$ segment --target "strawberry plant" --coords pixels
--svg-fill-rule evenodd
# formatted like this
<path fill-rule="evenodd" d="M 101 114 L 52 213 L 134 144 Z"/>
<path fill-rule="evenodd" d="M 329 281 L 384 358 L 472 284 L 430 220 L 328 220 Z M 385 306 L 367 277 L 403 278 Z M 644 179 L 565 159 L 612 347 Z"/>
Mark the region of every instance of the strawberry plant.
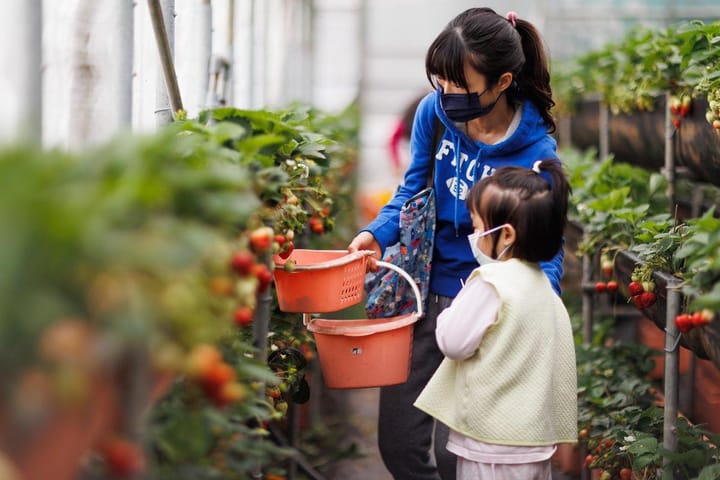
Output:
<path fill-rule="evenodd" d="M 671 26 L 665 29 L 641 27 L 630 30 L 619 41 L 610 43 L 599 49 L 587 53 L 576 58 L 573 64 L 564 64 L 553 77 L 553 89 L 559 105 L 571 103 L 582 95 L 598 94 L 614 113 L 655 109 L 655 97 L 669 91 L 677 100 L 676 127 L 681 126 L 681 120 L 689 111 L 692 97 L 704 95 L 714 102 L 708 112 L 708 121 L 714 122 L 720 112 L 716 103 L 720 82 L 719 67 L 720 61 L 720 22 L 705 24 L 698 20 Z"/>
<path fill-rule="evenodd" d="M 664 195 L 666 182 L 662 175 L 650 173 L 643 169 L 626 164 L 614 162 L 611 157 L 600 162 L 595 161 L 593 151 L 583 156 L 564 151 L 562 155 L 573 190 L 570 215 L 583 225 L 583 239 L 579 247 L 579 254 L 589 254 L 600 251 L 604 257 L 611 259 L 615 251 L 628 248 L 633 242 L 636 226 L 645 219 L 666 209 L 667 201 Z"/>
<path fill-rule="evenodd" d="M 662 447 L 664 413 L 662 408 L 657 406 L 656 390 L 646 378 L 653 367 L 652 352 L 643 346 L 615 344 L 596 346 L 576 345 L 578 370 L 578 415 L 579 441 L 588 451 L 583 466 L 608 472 L 608 478 L 622 478 L 630 473 L 630 478 L 641 479 L 658 479 L 657 472 L 663 465 L 672 470 L 675 478 L 696 478 L 707 465 L 717 464 L 717 447 L 720 436 L 708 432 L 700 426 L 692 425 L 683 416 L 678 419 L 678 446 L 675 452 L 668 451 Z"/>
<path fill-rule="evenodd" d="M 118 449 L 96 444 L 104 462 L 87 468 L 150 472 L 158 478 L 176 478 L 192 470 L 193 478 L 237 477 L 291 454 L 268 441 L 267 422 L 283 420 L 287 407 L 267 401 L 260 393 L 269 384 L 294 392 L 303 385 L 300 364 L 312 356 L 312 339 L 297 319 L 273 310 L 267 350 L 294 348 L 303 354 L 286 357 L 297 365 L 284 365 L 284 376 L 253 358 L 252 327 L 258 294 L 271 291 L 272 274 L 267 259 L 273 252 L 287 252 L 310 237 L 309 218 L 323 218 L 324 241 L 333 241 L 336 221 L 350 225 L 351 210 L 336 209 L 336 201 L 349 206 L 354 152 L 350 136 L 326 137 L 322 132 L 350 134 L 353 123 L 303 108 L 276 113 L 225 109 L 207 113 L 199 120 L 180 120 L 152 137 L 126 137 L 88 151 L 74 154 L 17 147 L 0 152 L 0 211 L 5 227 L 0 235 L 0 362 L 3 366 L 0 400 L 4 423 L 14 428 L 39 427 L 57 403 L 80 409 L 93 399 L 92 382 L 100 376 L 116 382 L 115 375 L 169 375 L 177 377 L 168 393 L 154 405 L 145 428 Z M 26 409 L 26 398 L 34 398 L 38 408 Z M 124 425 L 137 425 L 138 417 L 122 419 Z M 118 415 L 138 415 L 139 411 L 126 408 Z M 26 431 L 1 432 L 5 435 L 29 435 Z M 131 352 L 138 360 L 125 366 Z M 132 452 L 146 446 L 143 456 Z"/>
<path fill-rule="evenodd" d="M 684 262 L 685 268 L 680 276 L 683 280 L 682 287 L 683 293 L 692 298 L 689 307 L 694 310 L 708 309 L 720 312 L 720 219 L 716 218 L 712 209 L 699 218 L 689 220 L 685 242 L 678 250 L 675 255 L 678 261 Z"/>

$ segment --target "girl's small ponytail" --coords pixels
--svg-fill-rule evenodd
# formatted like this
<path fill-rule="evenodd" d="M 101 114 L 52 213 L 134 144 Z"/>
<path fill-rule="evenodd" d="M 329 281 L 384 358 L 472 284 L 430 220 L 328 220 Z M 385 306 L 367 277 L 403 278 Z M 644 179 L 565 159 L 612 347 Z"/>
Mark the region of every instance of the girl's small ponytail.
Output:
<path fill-rule="evenodd" d="M 550 191 L 552 196 L 554 216 L 556 220 L 561 221 L 563 230 L 566 222 L 569 197 L 571 189 L 564 170 L 559 159 L 546 159 L 535 163 L 531 168 L 550 184 Z"/>

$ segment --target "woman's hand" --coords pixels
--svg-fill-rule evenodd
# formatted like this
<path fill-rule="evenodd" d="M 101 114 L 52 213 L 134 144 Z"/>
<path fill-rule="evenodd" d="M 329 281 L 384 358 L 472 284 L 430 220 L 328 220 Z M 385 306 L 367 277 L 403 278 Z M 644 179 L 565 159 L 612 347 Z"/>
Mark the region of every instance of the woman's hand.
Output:
<path fill-rule="evenodd" d="M 350 253 L 362 250 L 370 250 L 374 252 L 373 255 L 368 257 L 367 268 L 368 271 L 376 271 L 377 269 L 376 260 L 381 259 L 381 249 L 375 237 L 369 231 L 363 231 L 358 234 L 351 242 L 347 248 Z"/>

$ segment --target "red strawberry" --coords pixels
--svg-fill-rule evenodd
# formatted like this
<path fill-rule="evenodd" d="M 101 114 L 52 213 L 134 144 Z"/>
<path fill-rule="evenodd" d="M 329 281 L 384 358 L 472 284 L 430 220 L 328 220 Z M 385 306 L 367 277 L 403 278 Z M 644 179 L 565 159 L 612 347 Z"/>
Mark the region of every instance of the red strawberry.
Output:
<path fill-rule="evenodd" d="M 146 460 L 142 449 L 136 444 L 124 439 L 118 438 L 113 438 L 104 442 L 99 448 L 99 452 L 106 462 L 108 469 L 114 476 L 123 477 L 133 476 L 141 473 L 145 470 L 146 464 Z"/>
<path fill-rule="evenodd" d="M 315 216 L 310 218 L 309 223 L 308 223 L 311 230 L 313 232 L 319 235 L 323 233 L 325 229 L 324 226 L 322 219 L 318 217 Z"/>
<path fill-rule="evenodd" d="M 675 117 L 672 119 L 672 123 L 675 128 L 679 128 L 681 124 L 681 122 L 679 118 Z"/>
<path fill-rule="evenodd" d="M 603 282 L 597 282 L 594 287 L 596 292 L 599 293 L 605 292 L 606 288 L 606 284 Z"/>
<path fill-rule="evenodd" d="M 283 250 L 279 253 L 280 258 L 285 259 L 287 259 L 292 253 L 294 249 L 294 244 L 292 241 L 288 241 L 285 245 Z"/>
<path fill-rule="evenodd" d="M 263 292 L 267 289 L 270 284 L 272 280 L 272 273 L 269 269 L 267 265 L 263 263 L 253 265 L 253 273 L 258 280 L 257 292 Z"/>
<path fill-rule="evenodd" d="M 229 364 L 222 362 L 216 364 L 204 374 L 200 380 L 201 384 L 208 395 L 211 395 L 219 390 L 227 383 L 235 380 L 235 371 Z"/>
<path fill-rule="evenodd" d="M 641 303 L 643 304 L 643 308 L 648 308 L 654 304 L 656 300 L 656 296 L 654 292 L 649 291 L 645 291 L 639 295 Z"/>
<path fill-rule="evenodd" d="M 285 235 L 279 234 L 275 234 L 274 237 L 274 241 L 280 245 L 281 247 L 285 243 L 287 239 L 286 239 Z"/>
<path fill-rule="evenodd" d="M 635 296 L 640 295 L 644 290 L 642 286 L 639 282 L 635 281 L 632 281 L 628 286 L 629 291 L 630 295 L 634 297 Z"/>
<path fill-rule="evenodd" d="M 250 243 L 252 248 L 255 253 L 260 254 L 267 252 L 272 247 L 273 239 L 273 229 L 269 227 L 261 227 L 254 230 L 250 233 Z"/>
<path fill-rule="evenodd" d="M 255 262 L 255 256 L 251 253 L 247 251 L 239 251 L 232 256 L 230 264 L 232 268 L 237 274 L 242 275 L 249 275 Z"/>
<path fill-rule="evenodd" d="M 678 98 L 673 96 L 671 99 L 670 109 L 672 114 L 677 115 L 679 112 L 680 108 L 682 104 L 681 100 Z"/>
<path fill-rule="evenodd" d="M 626 467 L 627 468 L 622 468 L 619 473 L 620 479 L 623 480 L 631 480 L 632 478 L 632 471 L 631 469 Z"/>
<path fill-rule="evenodd" d="M 618 289 L 618 282 L 613 280 L 609 281 L 608 281 L 606 286 L 608 291 L 608 292 L 613 293 L 617 291 Z"/>
<path fill-rule="evenodd" d="M 235 310 L 234 315 L 234 321 L 236 325 L 240 327 L 244 327 L 249 325 L 253 322 L 254 312 L 252 308 L 246 306 L 242 306 Z"/>
<path fill-rule="evenodd" d="M 713 313 L 711 310 L 705 309 L 703 311 L 695 312 L 691 315 L 691 321 L 692 325 L 696 327 L 700 327 L 705 325 L 709 323 L 712 319 Z"/>
<path fill-rule="evenodd" d="M 691 316 L 685 313 L 684 314 L 680 314 L 675 317 L 675 323 L 677 327 L 680 332 L 685 333 L 689 332 L 693 327 Z"/>
<path fill-rule="evenodd" d="M 639 309 L 643 309 L 646 307 L 645 306 L 642 300 L 641 295 L 633 295 L 632 298 L 634 305 Z"/>

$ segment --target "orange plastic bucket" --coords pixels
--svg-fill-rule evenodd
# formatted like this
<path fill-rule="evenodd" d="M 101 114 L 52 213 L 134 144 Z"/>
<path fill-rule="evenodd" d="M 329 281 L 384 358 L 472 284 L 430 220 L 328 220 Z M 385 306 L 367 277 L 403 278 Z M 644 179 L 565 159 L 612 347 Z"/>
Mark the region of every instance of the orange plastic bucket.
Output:
<path fill-rule="evenodd" d="M 280 310 L 287 312 L 306 313 L 320 313 L 337 311 L 359 303 L 363 297 L 368 251 L 350 253 L 344 250 L 323 250 L 295 249 L 287 259 L 275 257 L 274 279 Z M 285 271 L 285 264 L 289 261 L 295 261 L 294 272 Z"/>
<path fill-rule="evenodd" d="M 309 321 L 307 327 L 314 335 L 324 380 L 327 387 L 341 389 L 376 387 L 404 383 L 408 379 L 412 350 L 413 329 L 418 314 L 412 314 L 382 319 L 344 320 L 313 319 Z"/>
<path fill-rule="evenodd" d="M 314 335 L 326 387 L 342 389 L 375 387 L 399 384 L 407 381 L 412 357 L 412 344 L 414 324 L 422 314 L 422 306 L 419 288 L 407 273 L 395 265 L 378 261 L 379 266 L 395 270 L 409 282 L 416 297 L 417 313 L 379 319 L 344 320 L 310 319 L 307 323 L 307 327 Z"/>

